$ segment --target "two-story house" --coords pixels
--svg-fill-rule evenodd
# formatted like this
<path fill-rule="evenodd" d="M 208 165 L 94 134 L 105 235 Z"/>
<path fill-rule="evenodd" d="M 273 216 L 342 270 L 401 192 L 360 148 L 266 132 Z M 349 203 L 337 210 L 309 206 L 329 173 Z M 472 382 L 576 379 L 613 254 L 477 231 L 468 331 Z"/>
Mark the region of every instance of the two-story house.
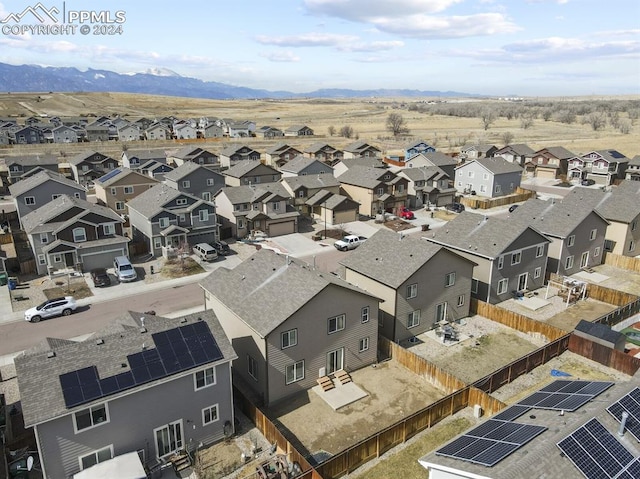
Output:
<path fill-rule="evenodd" d="M 285 164 L 297 156 L 302 154 L 301 151 L 285 143 L 280 143 L 269 148 L 265 151 L 265 163 L 276 168 L 281 168 Z"/>
<path fill-rule="evenodd" d="M 283 177 L 311 175 L 322 175 L 324 174 L 333 175 L 333 168 L 325 163 L 314 158 L 298 155 L 283 165 L 279 167 L 279 169 Z"/>
<path fill-rule="evenodd" d="M 629 160 L 626 156 L 616 150 L 611 149 L 609 150 L 601 150 L 589 152 L 578 157 L 574 157 L 568 160 L 568 175 L 570 179 L 579 180 L 593 180 L 596 184 L 606 186 L 612 184 L 615 179 L 624 179 Z"/>
<path fill-rule="evenodd" d="M 405 177 L 408 181 L 408 206 L 415 208 L 420 208 L 424 206 L 444 206 L 454 201 L 457 189 L 450 187 L 450 178 L 441 168 L 434 166 L 425 166 L 417 168 L 409 168 L 403 169 L 398 172 L 398 176 Z"/>
<path fill-rule="evenodd" d="M 225 237 L 243 238 L 259 230 L 270 237 L 294 233 L 298 232 L 298 218 L 300 214 L 290 203 L 291 198 L 287 190 L 278 182 L 221 188 L 215 196 L 215 201 L 219 216 L 222 218 L 222 227 L 225 232 Z"/>
<path fill-rule="evenodd" d="M 640 216 L 640 182 L 624 180 L 609 192 L 601 192 L 605 198 L 597 202 L 595 208 L 610 223 L 607 229 L 605 244 L 605 250 L 610 251 L 615 254 L 634 257 L 640 254 Z"/>
<path fill-rule="evenodd" d="M 302 176 L 291 176 L 282 178 L 281 183 L 291 196 L 294 207 L 304 215 L 310 215 L 311 208 L 307 201 L 320 191 L 323 190 L 336 195 L 340 193 L 340 184 L 336 178 L 331 175 L 304 175 Z"/>
<path fill-rule="evenodd" d="M 495 151 L 492 156 L 496 157 L 499 156 L 512 163 L 514 163 L 524 168 L 525 164 L 531 159 L 535 151 L 526 144 L 509 144 Z"/>
<path fill-rule="evenodd" d="M 187 146 L 167 155 L 167 162 L 177 167 L 188 161 L 193 162 L 197 164 L 214 168 L 220 168 L 220 158 L 216 154 L 198 147 Z"/>
<path fill-rule="evenodd" d="M 343 191 L 352 199 L 360 204 L 360 214 L 373 217 L 386 211 L 391 212 L 402 206 L 408 205 L 408 180 L 389 170 L 378 168 L 358 166 L 354 166 L 337 178 L 341 185 Z"/>
<path fill-rule="evenodd" d="M 121 154 L 121 163 L 123 167 L 136 171 L 141 169 L 142 165 L 151 160 L 166 164 L 167 160 L 164 150 L 160 149 L 151 150 L 151 149 L 140 150 L 136 149 L 128 149 Z"/>
<path fill-rule="evenodd" d="M 424 140 L 419 140 L 410 143 L 405 146 L 404 151 L 404 157 L 405 161 L 410 160 L 414 156 L 421 153 L 434 152 L 437 150 L 432 146 Z"/>
<path fill-rule="evenodd" d="M 33 175 L 43 170 L 47 170 L 58 173 L 58 161 L 56 157 L 52 155 L 26 155 L 24 156 L 11 156 L 5 158 L 5 165 L 8 171 L 8 175 L 7 180 L 10 185 L 22 179 Z"/>
<path fill-rule="evenodd" d="M 467 160 L 471 159 L 486 158 L 491 157 L 498 150 L 497 146 L 490 144 L 475 144 L 462 147 L 460 154 L 461 158 Z"/>
<path fill-rule="evenodd" d="M 253 149 L 248 146 L 239 144 L 233 144 L 220 151 L 220 163 L 223 168 L 228 168 L 242 161 L 260 161 L 260 152 Z"/>
<path fill-rule="evenodd" d="M 306 125 L 292 125 L 284 130 L 284 136 L 314 136 L 314 130 Z"/>
<path fill-rule="evenodd" d="M 455 175 L 455 169 L 458 164 L 457 159 L 441 152 L 433 151 L 428 151 L 426 152 L 417 154 L 406 160 L 404 166 L 407 168 L 417 168 L 425 166 L 428 167 L 435 166 L 443 170 L 448 175 L 450 179 L 453 179 Z"/>
<path fill-rule="evenodd" d="M 370 157 L 372 158 L 342 159 L 332 164 L 333 174 L 336 178 L 338 177 L 353 167 L 366 167 L 384 169 L 388 169 L 389 165 L 382 159 Z"/>
<path fill-rule="evenodd" d="M 95 182 L 95 195 L 99 204 L 107 206 L 116 212 L 121 215 L 128 215 L 127 203 L 133 198 L 159 183 L 158 181 L 137 171 L 134 171 L 128 168 L 121 167 L 113 170 L 99 178 Z"/>
<path fill-rule="evenodd" d="M 485 216 L 468 212 L 462 212 L 453 220 L 424 237 L 429 241 L 444 246 L 475 263 L 471 288 L 472 296 L 482 301 L 495 304 L 511 298 L 515 292 L 522 292 L 543 287 L 550 239 L 531 226 L 496 217 Z"/>
<path fill-rule="evenodd" d="M 631 181 L 640 181 L 640 155 L 636 155 L 636 156 L 629 160 L 625 174 L 625 179 Z"/>
<path fill-rule="evenodd" d="M 119 215 L 109 208 L 91 203 L 85 200 L 62 194 L 22 218 L 22 225 L 26 233 L 34 255 L 38 274 L 51 274 L 59 270 L 73 270 L 86 272 L 99 267 L 106 268 L 111 266 L 116 256 L 127 256 L 129 239 L 123 235 L 123 220 Z"/>
<path fill-rule="evenodd" d="M 331 166 L 342 159 L 344 156 L 343 152 L 324 142 L 315 142 L 304 149 L 303 154 L 305 156 L 311 157 L 324 162 Z"/>
<path fill-rule="evenodd" d="M 42 129 L 35 126 L 23 126 L 15 131 L 13 134 L 13 142 L 16 144 L 37 144 L 44 143 L 45 139 L 44 134 Z"/>
<path fill-rule="evenodd" d="M 341 370 L 350 372 L 376 363 L 378 324 L 378 298 L 330 274 L 324 273 L 303 262 L 262 249 L 233 269 L 220 268 L 200 283 L 205 293 L 205 307 L 214 311 L 238 355 L 233 364 L 234 374 L 266 405 L 271 405 L 316 386 L 318 378 L 332 375 Z"/>
<path fill-rule="evenodd" d="M 382 228 L 378 231 L 340 263 L 345 267 L 345 277 L 346 281 L 382 299 L 378 320 L 380 332 L 395 343 L 435 328 L 442 321 L 456 321 L 468 316 L 473 272 L 475 263 L 441 246 L 415 237 L 403 236 Z"/>
<path fill-rule="evenodd" d="M 139 141 L 141 138 L 141 134 L 140 127 L 137 125 L 128 123 L 117 127 L 118 137 L 118 141 Z"/>
<path fill-rule="evenodd" d="M 22 225 L 22 218 L 32 212 L 63 194 L 86 200 L 86 190 L 75 182 L 58 173 L 55 173 L 49 170 L 41 170 L 41 171 L 29 177 L 23 179 L 9 186 L 9 190 L 14 201 L 20 222 Z"/>
<path fill-rule="evenodd" d="M 51 129 L 53 143 L 78 143 L 78 134 L 76 130 L 70 127 L 63 125 L 59 126 Z"/>
<path fill-rule="evenodd" d="M 151 124 L 144 130 L 143 135 L 146 140 L 166 140 L 171 138 L 171 131 L 168 126 L 160 122 L 156 122 Z"/>
<path fill-rule="evenodd" d="M 90 187 L 96 179 L 113 170 L 118 166 L 117 160 L 101 153 L 90 150 L 81 153 L 70 159 L 69 162 L 75 181 L 84 186 Z"/>
<path fill-rule="evenodd" d="M 284 136 L 284 132 L 277 128 L 266 125 L 257 129 L 255 133 L 257 138 L 269 139 L 278 138 Z"/>
<path fill-rule="evenodd" d="M 306 200 L 305 204 L 307 207 L 307 214 L 314 220 L 320 223 L 324 223 L 325 231 L 327 226 L 337 226 L 352 222 L 358 221 L 359 217 L 359 204 L 350 198 L 341 194 L 337 194 L 330 190 L 322 189 Z"/>
<path fill-rule="evenodd" d="M 485 157 L 466 162 L 455 168 L 455 188 L 461 193 L 470 193 L 475 191 L 477 195 L 491 198 L 498 197 L 514 193 L 520 185 L 522 176 L 523 169 L 518 165 L 510 162 L 501 157 L 496 157 L 484 158 Z"/>
<path fill-rule="evenodd" d="M 576 155 L 562 146 L 550 146 L 537 151 L 532 156 L 524 165 L 527 174 L 532 174 L 538 178 L 557 179 L 567 174 L 568 168 L 568 160 Z"/>
<path fill-rule="evenodd" d="M 193 245 L 201 242 L 210 243 L 219 239 L 219 235 L 216 211 L 216 207 L 213 203 L 175 189 L 163 183 L 159 183 L 129 201 L 127 205 L 134 240 L 143 242 L 147 245 L 149 252 L 155 256 L 170 256 L 175 249 L 185 244 Z"/>
<path fill-rule="evenodd" d="M 87 134 L 87 139 L 89 142 L 102 141 L 108 141 L 110 138 L 110 127 L 108 123 L 103 123 L 96 121 L 96 122 L 89 124 L 84 128 Z"/>
<path fill-rule="evenodd" d="M 43 476 L 49 478 L 69 478 L 90 467 L 131 452 L 138 454 L 140 465 L 150 469 L 181 451 L 193 453 L 196 448 L 212 444 L 229 436 L 234 430 L 234 416 L 231 371 L 231 363 L 237 357 L 215 315 L 209 310 L 173 319 L 130 312 L 84 341 L 49 338 L 14 359 L 25 427 L 34 428 Z M 112 471 L 109 479 L 123 477 Z"/>
<path fill-rule="evenodd" d="M 210 202 L 220 188 L 225 187 L 225 179 L 223 175 L 216 171 L 207 167 L 191 162 L 186 162 L 170 172 L 165 174 L 164 182 L 170 187 L 202 199 Z"/>
<path fill-rule="evenodd" d="M 241 161 L 233 165 L 228 169 L 223 172 L 226 186 L 254 185 L 273 182 L 278 182 L 282 176 L 281 172 L 270 166 L 262 163 L 258 160 Z"/>
<path fill-rule="evenodd" d="M 347 159 L 350 158 L 367 158 L 371 157 L 378 158 L 381 156 L 381 151 L 380 149 L 361 140 L 356 141 L 346 146 L 343 150 L 343 157 Z"/>

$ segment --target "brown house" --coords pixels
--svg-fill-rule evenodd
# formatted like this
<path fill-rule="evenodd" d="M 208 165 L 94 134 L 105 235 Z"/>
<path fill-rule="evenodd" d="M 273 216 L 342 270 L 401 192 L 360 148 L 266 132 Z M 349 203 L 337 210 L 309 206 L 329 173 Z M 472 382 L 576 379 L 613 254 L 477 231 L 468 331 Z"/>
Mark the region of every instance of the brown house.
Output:
<path fill-rule="evenodd" d="M 135 197 L 159 183 L 157 180 L 141 173 L 123 167 L 118 168 L 96 180 L 95 185 L 95 194 L 99 204 L 105 205 L 120 214 L 128 214 L 126 203 L 131 199 Z"/>

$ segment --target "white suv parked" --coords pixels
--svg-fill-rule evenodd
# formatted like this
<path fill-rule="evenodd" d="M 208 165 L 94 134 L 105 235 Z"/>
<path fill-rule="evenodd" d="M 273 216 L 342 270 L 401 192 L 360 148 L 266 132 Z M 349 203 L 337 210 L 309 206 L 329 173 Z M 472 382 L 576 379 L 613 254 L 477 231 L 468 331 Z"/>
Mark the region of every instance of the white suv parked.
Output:
<path fill-rule="evenodd" d="M 39 322 L 41 319 L 45 319 L 56 316 L 65 316 L 69 315 L 76 310 L 77 306 L 75 299 L 69 295 L 65 297 L 52 299 L 46 301 L 35 307 L 29 309 L 25 311 L 25 320 L 35 323 Z"/>

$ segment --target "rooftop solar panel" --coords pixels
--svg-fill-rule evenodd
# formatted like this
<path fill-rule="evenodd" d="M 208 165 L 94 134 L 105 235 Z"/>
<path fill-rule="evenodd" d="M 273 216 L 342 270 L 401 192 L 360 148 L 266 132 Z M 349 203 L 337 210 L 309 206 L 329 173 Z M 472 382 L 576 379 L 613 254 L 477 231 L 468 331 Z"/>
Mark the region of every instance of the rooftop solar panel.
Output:
<path fill-rule="evenodd" d="M 492 417 L 493 419 L 507 421 L 511 421 L 521 416 L 530 410 L 531 408 L 527 406 L 511 405 L 513 406 L 508 407 Z"/>
<path fill-rule="evenodd" d="M 613 382 L 599 382 L 558 380 L 548 385 L 517 403 L 518 405 L 542 409 L 547 409 L 571 411 L 576 410 L 613 385 Z"/>
<path fill-rule="evenodd" d="M 622 413 L 625 412 L 629 413 L 625 426 L 628 431 L 640 442 L 640 388 L 636 387 L 626 395 L 621 398 L 615 403 L 608 407 L 607 410 L 614 418 L 620 422 L 622 419 Z"/>

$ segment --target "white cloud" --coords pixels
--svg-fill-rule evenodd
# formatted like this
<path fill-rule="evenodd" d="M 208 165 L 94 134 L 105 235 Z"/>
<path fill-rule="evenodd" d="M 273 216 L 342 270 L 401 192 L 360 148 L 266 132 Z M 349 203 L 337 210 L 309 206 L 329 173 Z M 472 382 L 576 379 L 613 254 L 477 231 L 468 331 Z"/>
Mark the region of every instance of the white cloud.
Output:
<path fill-rule="evenodd" d="M 464 0 L 396 0 L 392 1 L 380 0 L 305 0 L 304 3 L 308 10 L 315 14 L 331 16 L 357 22 L 372 22 L 376 19 L 400 18 L 409 15 L 441 12 Z"/>
<path fill-rule="evenodd" d="M 403 47 L 405 44 L 401 41 L 375 41 L 370 43 L 356 43 L 349 45 L 341 45 L 337 47 L 339 51 L 360 52 L 373 52 L 386 51 L 394 49 Z"/>
<path fill-rule="evenodd" d="M 421 15 L 415 15 L 405 18 L 402 22 L 388 21 L 379 21 L 376 25 L 380 30 L 405 37 L 420 38 L 460 38 L 491 35 L 501 33 L 512 33 L 521 29 L 500 13 L 485 13 L 476 15 L 462 16 L 440 17 Z"/>
<path fill-rule="evenodd" d="M 328 46 L 338 46 L 347 43 L 359 41 L 357 36 L 337 34 L 321 33 L 306 33 L 306 34 L 283 36 L 271 36 L 261 35 L 256 37 L 256 41 L 262 44 L 289 47 L 305 47 Z"/>
<path fill-rule="evenodd" d="M 282 51 L 278 52 L 273 52 L 265 53 L 261 54 L 261 56 L 273 62 L 296 62 L 300 61 L 300 57 L 296 56 L 296 55 L 289 51 Z"/>

